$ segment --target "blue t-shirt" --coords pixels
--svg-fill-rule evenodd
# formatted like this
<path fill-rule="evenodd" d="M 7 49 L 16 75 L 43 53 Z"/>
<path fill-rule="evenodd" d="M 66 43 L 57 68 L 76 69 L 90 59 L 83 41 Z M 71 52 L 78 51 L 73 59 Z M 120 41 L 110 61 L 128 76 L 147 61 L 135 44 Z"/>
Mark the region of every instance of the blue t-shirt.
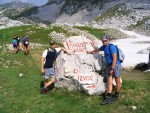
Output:
<path fill-rule="evenodd" d="M 115 46 L 112 44 L 111 46 L 109 42 L 107 46 L 104 46 L 104 45 L 99 48 L 99 51 L 104 51 L 104 54 L 108 65 L 111 65 L 112 63 L 113 58 L 112 60 L 112 54 L 115 53 L 117 54 L 117 50 Z M 116 65 L 117 64 L 121 64 L 119 60 L 117 59 Z M 110 45 L 110 49 L 109 51 L 109 47 Z"/>

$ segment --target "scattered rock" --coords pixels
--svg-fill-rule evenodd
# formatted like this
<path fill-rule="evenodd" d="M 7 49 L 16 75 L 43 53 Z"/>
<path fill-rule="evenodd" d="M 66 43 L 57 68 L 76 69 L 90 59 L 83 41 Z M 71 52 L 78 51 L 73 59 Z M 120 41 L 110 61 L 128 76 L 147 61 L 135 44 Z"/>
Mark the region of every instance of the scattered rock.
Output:
<path fill-rule="evenodd" d="M 21 77 L 25 74 L 20 73 L 19 76 L 20 77 Z"/>
<path fill-rule="evenodd" d="M 150 72 L 150 69 L 147 70 L 143 72 Z"/>
<path fill-rule="evenodd" d="M 138 108 L 136 106 L 132 106 L 132 109 L 135 110 Z"/>
<path fill-rule="evenodd" d="M 23 25 L 25 24 L 21 22 L 16 20 L 12 20 L 7 17 L 4 17 L 0 18 L 0 26 L 1 24 L 0 29 L 2 29 L 10 27 L 19 26 Z"/>

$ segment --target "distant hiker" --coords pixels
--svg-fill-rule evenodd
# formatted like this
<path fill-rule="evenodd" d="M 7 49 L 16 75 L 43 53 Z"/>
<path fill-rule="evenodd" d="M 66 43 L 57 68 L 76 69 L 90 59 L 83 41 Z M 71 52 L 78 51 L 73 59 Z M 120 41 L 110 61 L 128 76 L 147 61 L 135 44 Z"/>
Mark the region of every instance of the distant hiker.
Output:
<path fill-rule="evenodd" d="M 22 43 L 24 47 L 24 54 L 27 55 L 29 54 L 29 41 L 27 36 L 25 37 L 23 37 L 22 42 Z"/>
<path fill-rule="evenodd" d="M 100 51 L 104 51 L 104 53 L 107 63 L 106 73 L 107 77 L 107 93 L 105 98 L 101 104 L 106 105 L 104 104 L 108 104 L 112 102 L 113 102 L 113 101 L 118 99 L 120 90 L 121 89 L 120 78 L 121 70 L 122 68 L 120 60 L 118 60 L 117 51 L 116 47 L 112 44 L 109 43 L 109 39 L 107 35 L 105 35 L 101 38 L 103 45 L 104 46 L 102 46 L 98 49 L 92 50 L 94 51 L 90 51 L 86 52 L 89 54 L 93 54 L 92 53 Z M 112 96 L 111 97 L 112 93 L 112 88 L 113 90 L 112 83 L 112 78 L 115 77 L 116 85 L 116 91 L 114 95 Z M 109 51 L 109 47 L 110 45 L 110 49 Z"/>
<path fill-rule="evenodd" d="M 14 53 L 17 53 L 18 49 L 17 48 L 17 44 L 18 46 L 16 38 L 13 38 L 12 42 L 13 46 L 14 50 L 13 48 Z"/>
<path fill-rule="evenodd" d="M 15 36 L 17 37 L 15 37 L 17 41 L 17 48 L 19 52 L 20 46 L 20 39 L 18 35 Z"/>
<path fill-rule="evenodd" d="M 44 78 L 44 87 L 41 88 L 41 93 L 47 93 L 48 91 L 48 87 L 55 82 L 55 71 L 53 66 L 54 62 L 55 61 L 58 54 L 61 50 L 62 50 L 68 54 L 68 51 L 64 48 L 62 47 L 56 48 L 56 44 L 55 41 L 50 41 L 50 47 L 48 49 L 44 50 L 43 55 L 42 53 L 41 68 L 41 72 Z"/>

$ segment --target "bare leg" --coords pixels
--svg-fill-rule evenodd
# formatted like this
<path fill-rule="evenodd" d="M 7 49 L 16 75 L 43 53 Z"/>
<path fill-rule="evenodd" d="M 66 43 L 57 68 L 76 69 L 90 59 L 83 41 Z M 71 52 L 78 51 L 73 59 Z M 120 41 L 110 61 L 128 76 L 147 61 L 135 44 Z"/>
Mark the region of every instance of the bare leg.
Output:
<path fill-rule="evenodd" d="M 116 85 L 116 92 L 120 92 L 121 87 L 120 78 L 121 77 L 117 77 L 116 79 L 115 77 Z"/>
<path fill-rule="evenodd" d="M 29 47 L 27 45 L 27 54 L 29 54 Z"/>
<path fill-rule="evenodd" d="M 17 48 L 15 46 L 14 51 L 14 53 L 17 53 Z"/>
<path fill-rule="evenodd" d="M 107 89 L 107 93 L 111 93 L 112 91 L 112 75 L 110 75 L 107 79 L 107 85 L 108 83 Z"/>
<path fill-rule="evenodd" d="M 55 78 L 51 78 L 51 80 L 46 83 L 45 81 L 45 86 L 44 87 L 46 88 L 56 81 Z"/>
<path fill-rule="evenodd" d="M 28 47 L 24 46 L 25 55 L 27 55 L 27 48 Z"/>

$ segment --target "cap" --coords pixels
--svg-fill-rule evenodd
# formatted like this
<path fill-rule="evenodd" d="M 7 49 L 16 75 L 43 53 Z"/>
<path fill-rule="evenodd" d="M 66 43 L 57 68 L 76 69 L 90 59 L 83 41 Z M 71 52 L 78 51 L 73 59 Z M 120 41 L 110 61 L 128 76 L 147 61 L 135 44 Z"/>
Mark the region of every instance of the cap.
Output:
<path fill-rule="evenodd" d="M 104 35 L 104 37 L 103 35 L 101 39 L 105 39 L 108 40 L 108 36 L 106 35 Z"/>
<path fill-rule="evenodd" d="M 49 43 L 51 44 L 49 45 L 55 45 L 57 43 L 53 40 L 52 39 Z"/>

